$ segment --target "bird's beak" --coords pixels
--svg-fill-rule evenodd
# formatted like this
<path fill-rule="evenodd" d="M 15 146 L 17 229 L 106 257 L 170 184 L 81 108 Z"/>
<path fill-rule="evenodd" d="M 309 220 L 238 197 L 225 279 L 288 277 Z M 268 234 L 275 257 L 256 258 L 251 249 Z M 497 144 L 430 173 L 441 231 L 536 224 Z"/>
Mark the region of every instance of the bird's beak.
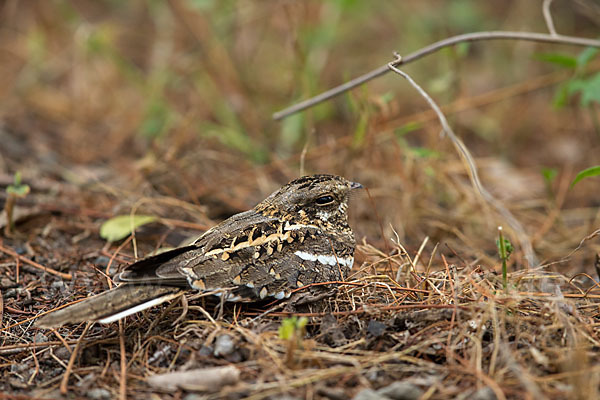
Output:
<path fill-rule="evenodd" d="M 357 182 L 350 182 L 350 188 L 353 189 L 360 189 L 365 187 L 361 184 Z"/>

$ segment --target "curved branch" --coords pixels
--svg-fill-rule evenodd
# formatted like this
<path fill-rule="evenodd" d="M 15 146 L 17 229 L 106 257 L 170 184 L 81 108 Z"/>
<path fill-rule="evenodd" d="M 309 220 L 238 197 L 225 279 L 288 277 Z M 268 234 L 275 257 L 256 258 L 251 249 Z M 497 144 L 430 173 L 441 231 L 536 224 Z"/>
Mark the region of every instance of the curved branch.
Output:
<path fill-rule="evenodd" d="M 554 0 L 544 0 L 543 7 L 543 15 L 548 29 L 551 35 L 558 35 L 556 30 L 554 24 L 552 16 L 550 9 L 551 4 Z"/>
<path fill-rule="evenodd" d="M 528 32 L 494 31 L 487 32 L 478 32 L 459 35 L 448 38 L 434 43 L 403 57 L 395 66 L 404 65 L 426 56 L 439 50 L 462 42 L 469 42 L 489 40 L 520 40 L 560 44 L 589 47 L 595 47 L 600 48 L 600 40 L 559 35 Z M 375 78 L 380 76 L 390 71 L 388 64 L 384 65 L 361 76 L 313 97 L 273 114 L 273 119 L 279 120 L 320 103 L 325 101 Z"/>
<path fill-rule="evenodd" d="M 400 56 L 396 54 L 396 59 L 387 65 L 390 70 L 401 76 L 411 84 L 428 103 L 435 113 L 444 131 L 448 136 L 467 165 L 471 182 L 483 199 L 493 206 L 496 210 L 508 223 L 515 232 L 520 243 L 524 255 L 530 266 L 536 266 L 538 262 L 531 243 L 523 227 L 520 223 L 507 208 L 490 193 L 482 184 L 477 170 L 475 162 L 469 150 L 459 137 L 454 133 L 447 120 L 440 108 L 424 89 L 413 80 L 408 74 L 394 66 L 402 61 Z"/>

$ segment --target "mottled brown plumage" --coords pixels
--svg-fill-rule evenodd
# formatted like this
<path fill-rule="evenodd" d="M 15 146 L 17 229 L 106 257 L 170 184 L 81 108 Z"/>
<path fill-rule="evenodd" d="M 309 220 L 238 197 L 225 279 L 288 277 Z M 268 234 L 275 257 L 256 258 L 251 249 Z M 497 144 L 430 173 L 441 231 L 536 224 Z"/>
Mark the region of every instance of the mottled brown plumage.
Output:
<path fill-rule="evenodd" d="M 109 322 L 176 297 L 186 289 L 191 288 L 223 297 L 228 301 L 256 301 L 269 297 L 279 299 L 289 297 L 293 289 L 317 282 L 344 280 L 353 265 L 355 240 L 347 219 L 347 210 L 350 190 L 363 186 L 335 175 L 313 175 L 294 180 L 273 193 L 251 210 L 233 216 L 207 231 L 193 244 L 144 259 L 132 264 L 116 277 L 115 281 L 121 283 L 117 288 L 41 318 L 37 325 L 48 327 L 88 320 Z"/>

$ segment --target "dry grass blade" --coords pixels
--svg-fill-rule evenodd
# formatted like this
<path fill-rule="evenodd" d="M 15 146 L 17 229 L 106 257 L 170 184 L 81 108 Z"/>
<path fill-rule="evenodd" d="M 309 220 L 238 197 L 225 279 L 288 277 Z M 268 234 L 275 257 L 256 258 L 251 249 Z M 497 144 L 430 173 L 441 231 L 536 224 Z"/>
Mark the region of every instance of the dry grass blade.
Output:
<path fill-rule="evenodd" d="M 72 279 L 72 275 L 68 273 L 64 273 L 55 270 L 49 267 L 44 266 L 34 261 L 28 259 L 18 254 L 14 251 L 4 246 L 3 247 L 2 239 L 0 239 L 0 252 L 10 255 L 16 259 L 23 262 L 27 263 L 33 267 L 43 271 L 60 277 L 68 280 Z"/>
<path fill-rule="evenodd" d="M 391 393 L 426 399 L 600 399 L 600 257 L 597 176 L 569 188 L 575 173 L 597 164 L 600 126 L 594 88 L 600 66 L 600 53 L 574 46 L 597 46 L 600 11 L 591 1 L 521 3 L 496 0 L 370 2 L 226 2 L 175 0 L 160 2 L 12 2 L 2 3 L 0 100 L 0 204 L 5 204 L 19 171 L 31 191 L 15 203 L 15 235 L 0 240 L 0 397 L 125 399 L 170 398 L 239 399 L 393 397 Z M 338 281 L 305 284 L 287 300 L 232 304 L 215 298 L 223 292 L 193 293 L 125 318 L 120 324 L 66 325 L 50 330 L 35 327 L 36 318 L 114 287 L 111 277 L 136 259 L 190 243 L 216 223 L 248 209 L 289 180 L 312 173 L 337 173 L 369 188 L 352 196 L 348 218 L 357 242 L 352 271 Z M 275 124 L 267 115 L 292 98 L 300 99 L 346 83 L 294 108 L 308 107 L 383 74 L 389 75 L 329 103 Z M 157 221 L 138 227 L 130 238 L 108 243 L 99 236 L 102 224 L 117 215 L 152 215 Z M 499 222 L 522 243 L 508 261 L 507 285 L 504 289 L 495 240 Z M 345 80 L 397 46 L 417 51 L 354 80 Z M 390 73 L 406 65 L 414 82 L 424 83 L 426 103 Z M 509 31 L 524 24 L 547 29 L 547 34 Z M 225 371 L 206 385 L 195 379 L 209 371 Z M 524 228 L 510 229 L 505 207 Z M 528 238 L 543 265 L 535 267 Z M 476 32 L 483 26 L 498 26 L 498 32 Z M 444 32 L 474 32 L 443 39 Z M 440 123 L 452 140 L 440 140 Z M 0 229 L 11 218 L 0 212 Z M 192 375 L 192 384 L 172 380 Z M 499 207 L 482 200 L 488 193 Z"/>

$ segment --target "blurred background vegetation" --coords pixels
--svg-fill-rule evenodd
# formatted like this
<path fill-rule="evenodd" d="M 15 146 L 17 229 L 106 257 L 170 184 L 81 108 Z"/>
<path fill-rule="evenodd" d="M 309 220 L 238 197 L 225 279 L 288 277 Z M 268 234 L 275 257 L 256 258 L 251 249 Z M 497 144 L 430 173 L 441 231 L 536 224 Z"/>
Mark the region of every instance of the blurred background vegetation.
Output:
<path fill-rule="evenodd" d="M 0 3 L 0 176 L 4 185 L 20 170 L 25 182 L 65 182 L 81 190 L 67 197 L 63 188 L 51 193 L 53 201 L 68 201 L 111 214 L 126 211 L 141 197 L 174 197 L 203 209 L 208 219 L 217 220 L 248 208 L 283 183 L 304 173 L 336 173 L 369 186 L 371 199 L 359 194 L 353 204 L 352 221 L 358 236 L 383 249 L 394 228 L 409 251 L 414 252 L 427 235 L 433 243 L 446 244 L 468 260 L 496 260 L 494 238 L 501 219 L 473 193 L 465 167 L 448 140 L 440 136 L 439 124 L 422 99 L 399 76 L 387 75 L 324 104 L 276 123 L 270 114 L 391 61 L 393 50 L 405 54 L 455 34 L 484 30 L 546 31 L 540 1 L 414 0 L 376 3 L 356 0 L 290 1 L 172 0 L 168 1 L 64 0 L 32 1 L 6 0 Z M 475 156 L 486 186 L 506 204 L 524 224 L 542 261 L 564 256 L 600 224 L 598 178 L 590 178 L 567 190 L 577 171 L 599 163 L 600 145 L 600 59 L 598 52 L 575 47 L 512 41 L 457 45 L 429 56 L 404 68 L 442 105 L 453 127 Z M 551 5 L 558 32 L 568 35 L 597 38 L 600 32 L 600 4 L 592 0 L 557 0 Z M 568 267 L 587 270 L 592 256 L 587 252 Z M 154 209 L 149 211 L 172 217 L 176 210 Z"/>

